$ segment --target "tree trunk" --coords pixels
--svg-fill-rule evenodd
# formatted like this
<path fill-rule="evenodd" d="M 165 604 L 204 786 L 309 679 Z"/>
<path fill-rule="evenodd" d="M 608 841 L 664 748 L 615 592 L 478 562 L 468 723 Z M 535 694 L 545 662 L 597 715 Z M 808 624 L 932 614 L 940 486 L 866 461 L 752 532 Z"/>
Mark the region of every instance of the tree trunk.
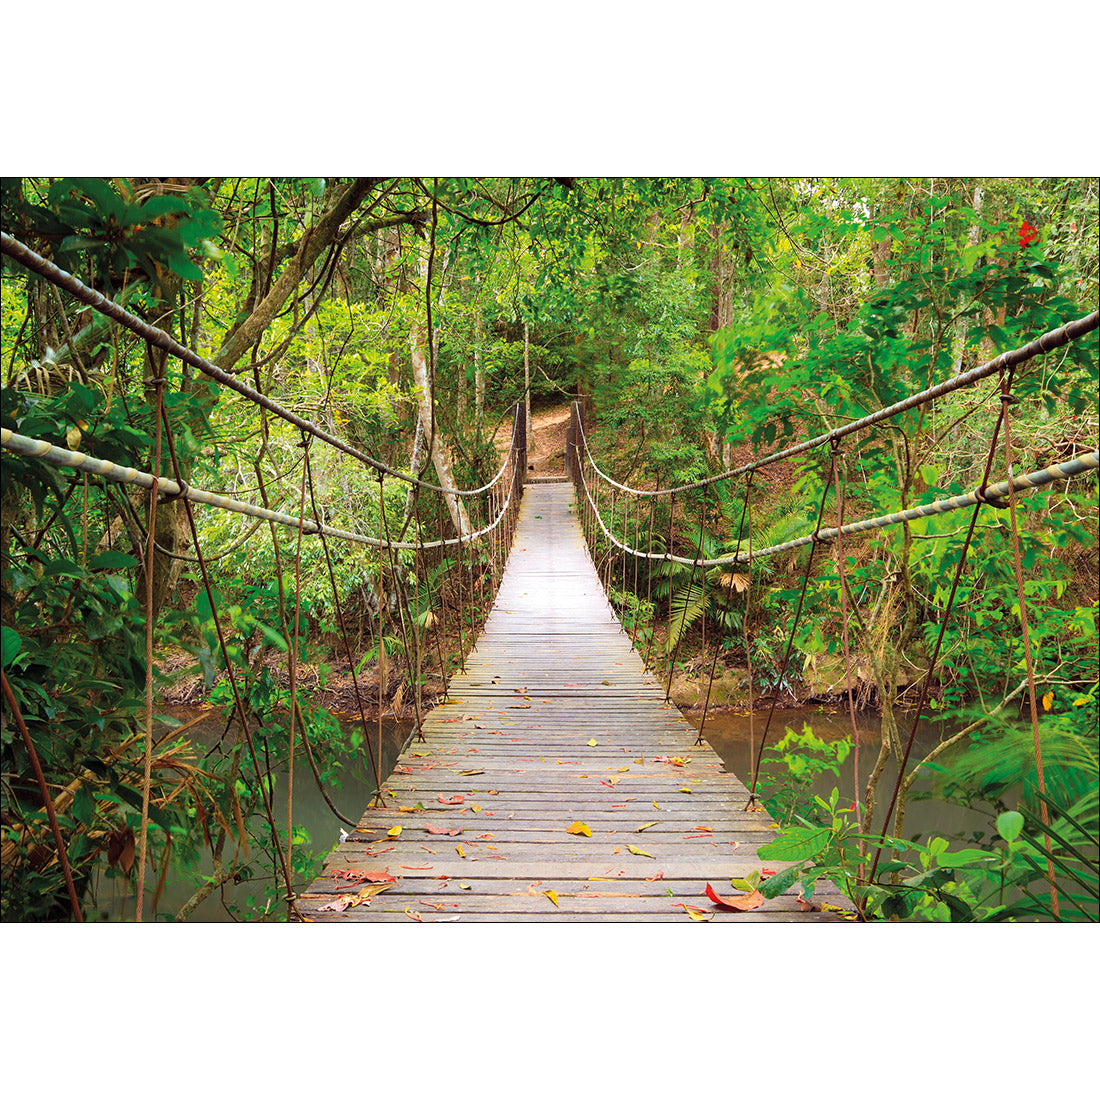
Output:
<path fill-rule="evenodd" d="M 457 488 L 452 471 L 452 459 L 441 442 L 433 413 L 433 396 L 426 355 L 429 337 L 426 320 L 418 315 L 410 325 L 410 349 L 414 382 L 417 394 L 418 416 L 430 449 L 431 458 L 440 484 L 443 488 L 452 490 Z M 462 537 L 467 537 L 473 532 L 461 498 L 451 493 L 444 493 L 445 500 L 455 528 Z M 421 264 L 422 277 L 427 281 L 427 255 L 423 253 Z"/>
<path fill-rule="evenodd" d="M 263 334 L 309 270 L 336 237 L 343 223 L 361 204 L 379 181 L 371 178 L 355 178 L 336 196 L 323 214 L 303 235 L 296 250 L 271 289 L 257 304 L 245 321 L 229 333 L 213 359 L 214 364 L 226 370 L 233 366 Z"/>
<path fill-rule="evenodd" d="M 475 383 L 475 434 L 479 440 L 483 425 L 484 409 L 485 383 L 484 371 L 481 359 L 481 351 L 483 328 L 482 318 L 479 312 L 476 321 L 476 341 L 474 351 Z"/>
<path fill-rule="evenodd" d="M 529 360 L 529 327 L 526 321 L 524 324 L 524 361 L 525 395 L 524 399 L 526 416 L 525 421 L 529 428 L 531 421 L 530 371 Z"/>

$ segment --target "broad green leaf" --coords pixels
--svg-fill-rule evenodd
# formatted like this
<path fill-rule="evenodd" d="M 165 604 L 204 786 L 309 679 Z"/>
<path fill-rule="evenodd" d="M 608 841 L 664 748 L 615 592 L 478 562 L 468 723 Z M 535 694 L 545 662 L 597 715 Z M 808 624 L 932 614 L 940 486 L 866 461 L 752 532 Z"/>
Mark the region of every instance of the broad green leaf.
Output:
<path fill-rule="evenodd" d="M 128 569 L 137 565 L 137 559 L 130 555 L 116 550 L 107 550 L 93 556 L 88 563 L 89 569 Z"/>
<path fill-rule="evenodd" d="M 781 835 L 758 850 L 758 856 L 762 859 L 787 860 L 803 860 L 812 858 L 825 849 L 828 843 L 830 834 L 827 829 L 815 827 L 795 827 L 783 830 Z"/>
<path fill-rule="evenodd" d="M 8 668 L 22 648 L 22 641 L 18 633 L 13 629 L 7 626 L 2 626 L 2 645 L 0 645 L 0 663 L 4 668 Z"/>
<path fill-rule="evenodd" d="M 773 898 L 783 893 L 792 886 L 797 879 L 800 870 L 799 866 L 795 865 L 762 880 L 757 889 L 766 898 Z"/>
<path fill-rule="evenodd" d="M 998 834 L 1005 840 L 1010 843 L 1016 840 L 1022 832 L 1024 821 L 1023 815 L 1016 811 L 1005 811 L 998 816 L 996 823 Z"/>

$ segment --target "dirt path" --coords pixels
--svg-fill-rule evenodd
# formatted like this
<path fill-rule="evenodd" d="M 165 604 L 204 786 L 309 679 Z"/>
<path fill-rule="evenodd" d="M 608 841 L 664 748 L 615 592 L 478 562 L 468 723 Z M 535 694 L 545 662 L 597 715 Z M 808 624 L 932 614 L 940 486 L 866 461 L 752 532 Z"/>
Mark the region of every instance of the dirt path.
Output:
<path fill-rule="evenodd" d="M 528 476 L 565 475 L 565 454 L 568 424 L 570 415 L 570 404 L 532 411 L 531 426 L 528 442 Z M 501 425 L 494 442 L 503 455 L 511 439 L 511 422 Z"/>

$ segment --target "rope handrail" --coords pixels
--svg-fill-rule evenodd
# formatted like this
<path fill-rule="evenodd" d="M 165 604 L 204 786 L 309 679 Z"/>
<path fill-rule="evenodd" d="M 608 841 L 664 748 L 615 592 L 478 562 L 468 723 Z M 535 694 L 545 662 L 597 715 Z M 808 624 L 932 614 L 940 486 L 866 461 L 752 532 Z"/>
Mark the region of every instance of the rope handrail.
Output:
<path fill-rule="evenodd" d="M 839 439 L 863 428 L 868 427 L 951 392 L 971 385 L 1003 370 L 1011 369 L 1039 355 L 1065 345 L 1100 327 L 1100 310 L 1089 314 L 1043 334 L 1027 344 L 1003 353 L 988 362 L 912 395 L 890 406 L 884 407 L 857 420 L 753 462 L 705 479 L 665 489 L 648 490 L 638 489 L 617 482 L 601 470 L 592 457 L 581 417 L 576 417 L 585 456 L 597 474 L 605 483 L 618 490 L 639 496 L 652 497 L 677 494 L 705 487 L 761 468 Z"/>
<path fill-rule="evenodd" d="M 823 528 L 813 534 L 756 550 L 711 559 L 689 558 L 668 553 L 660 554 L 635 550 L 617 539 L 604 524 L 586 484 L 582 481 L 587 499 L 604 536 L 619 549 L 639 559 L 672 562 L 683 565 L 707 568 L 739 564 L 817 542 L 829 542 L 840 536 L 859 533 L 983 503 L 987 503 L 1009 497 L 1010 493 L 1043 486 L 1100 468 L 1100 451 L 1094 451 L 1063 463 L 1050 465 L 1042 469 L 985 487 L 980 486 L 966 493 L 897 512 L 847 524 L 839 528 Z"/>
<path fill-rule="evenodd" d="M 385 475 L 394 477 L 413 485 L 445 495 L 471 497 L 483 494 L 503 475 L 508 459 L 491 482 L 473 489 L 447 489 L 398 470 L 363 452 L 281 405 L 177 341 L 168 333 L 135 315 L 6 233 L 0 230 L 0 250 L 14 260 L 120 324 L 162 350 L 166 351 L 309 435 L 330 445 Z"/>
<path fill-rule="evenodd" d="M 55 466 L 78 469 L 124 484 L 135 484 L 145 489 L 157 488 L 163 499 L 171 500 L 182 497 L 250 517 L 275 522 L 310 535 L 319 533 L 372 547 L 396 550 L 427 550 L 453 547 L 480 539 L 495 529 L 505 516 L 512 501 L 514 485 L 500 507 L 498 517 L 492 524 L 468 535 L 422 543 L 380 540 L 286 513 L 265 508 L 187 485 L 166 477 L 155 478 L 152 474 L 15 433 L 6 428 L 0 428 L 0 446 L 14 453 L 39 459 Z"/>

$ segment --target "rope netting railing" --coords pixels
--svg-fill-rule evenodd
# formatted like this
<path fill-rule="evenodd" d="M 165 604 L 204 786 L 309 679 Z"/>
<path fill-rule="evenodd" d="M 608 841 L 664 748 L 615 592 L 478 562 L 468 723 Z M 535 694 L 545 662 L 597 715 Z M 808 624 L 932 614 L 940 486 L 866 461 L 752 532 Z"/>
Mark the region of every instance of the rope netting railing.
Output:
<path fill-rule="evenodd" d="M 268 524 L 276 566 L 280 629 L 287 646 L 289 741 L 284 850 L 268 781 L 257 784 L 289 915 L 297 915 L 292 877 L 294 761 L 303 751 L 324 801 L 339 819 L 354 827 L 333 805 L 321 780 L 304 708 L 296 689 L 304 639 L 301 635 L 302 540 L 308 536 L 320 541 L 333 614 L 323 628 L 336 635 L 351 680 L 355 706 L 379 802 L 384 797 L 382 766 L 384 711 L 400 716 L 410 705 L 415 723 L 408 739 L 420 736 L 430 681 L 438 682 L 437 695 L 445 700 L 450 675 L 464 664 L 481 617 L 493 601 L 513 536 L 526 473 L 527 427 L 523 402 L 515 404 L 509 445 L 493 477 L 472 489 L 425 480 L 437 441 L 432 423 L 424 469 L 401 471 L 339 438 L 261 392 L 258 370 L 252 387 L 4 233 L 0 237 L 3 252 L 38 277 L 134 334 L 144 346 L 153 377 L 145 379 L 156 431 L 149 469 L 139 469 L 2 427 L 0 439 L 6 462 L 30 461 L 73 472 L 72 486 L 83 484 L 86 509 L 88 475 L 138 491 L 115 504 L 137 535 L 133 541 L 147 607 L 153 607 L 152 580 L 158 559 L 181 558 L 198 566 L 240 737 L 258 777 L 268 772 L 267 749 L 256 746 L 252 731 L 258 724 L 230 652 L 225 610 L 220 608 L 192 505 L 199 504 L 255 520 L 242 542 Z M 261 459 L 254 459 L 257 501 L 195 487 L 182 476 L 182 455 L 164 399 L 169 356 L 196 369 L 258 408 L 266 450 L 268 413 L 284 421 L 300 433 L 300 477 L 295 511 L 270 507 Z M 347 593 L 342 597 L 328 544 L 333 539 L 361 546 L 373 557 L 367 616 L 376 676 L 372 691 L 360 680 L 365 661 L 352 645 Z M 368 468 L 377 484 L 377 499 L 370 493 L 349 510 L 359 531 L 324 522 L 331 502 L 318 499 L 311 450 L 318 445 L 329 447 Z M 143 809 L 136 911 L 141 920 L 153 744 L 153 615 L 147 615 L 146 743 L 144 756 Z M 158 542 L 158 511 L 174 505 L 182 507 L 193 553 L 182 556 Z M 405 496 L 404 511 L 387 498 L 387 483 L 401 485 Z M 290 528 L 298 535 L 289 552 L 276 538 L 276 527 Z M 5 698 L 21 728 L 19 709 L 5 677 Z M 148 501 L 144 524 L 136 503 L 140 495 Z M 287 576 L 293 576 L 293 592 L 283 588 Z M 368 712 L 376 711 L 372 730 Z"/>
<path fill-rule="evenodd" d="M 983 506 L 1010 510 L 1012 542 L 1017 545 L 1016 502 L 1020 496 L 1100 469 L 1100 452 L 1091 449 L 1025 474 L 1015 473 L 1006 450 L 1007 478 L 990 483 L 1000 433 L 1008 434 L 1013 376 L 1019 366 L 1097 330 L 1100 313 L 1094 312 L 1044 334 L 973 369 L 829 431 L 714 476 L 679 485 L 631 486 L 610 477 L 592 457 L 582 404 L 574 403 L 567 436 L 566 466 L 576 489 L 586 541 L 609 596 L 647 665 L 664 678 L 669 701 L 680 649 L 691 623 L 698 623 L 700 652 L 708 654 L 708 624 L 714 651 L 706 684 L 697 741 L 702 742 L 710 709 L 719 654 L 739 625 L 747 666 L 750 767 L 750 808 L 756 804 L 761 761 L 794 647 L 818 548 L 830 543 L 835 548 L 835 574 L 829 582 L 839 581 L 843 620 L 844 684 L 850 712 L 854 753 L 855 801 L 867 833 L 875 810 L 870 785 L 864 802 L 855 714 L 855 680 L 849 635 L 850 618 L 859 614 L 846 576 L 845 539 L 965 508 L 973 509 L 951 592 L 941 613 L 939 638 L 921 683 L 921 694 L 907 743 L 898 746 L 899 774 L 888 808 L 875 829 L 886 836 L 904 790 L 905 770 L 923 712 L 978 516 Z M 994 376 L 1001 380 L 989 398 L 1000 401 L 980 484 L 968 491 L 846 523 L 841 440 L 861 441 L 858 434 Z M 754 727 L 754 658 L 748 630 L 757 581 L 752 566 L 771 556 L 810 547 L 781 661 L 771 671 L 770 704 L 759 740 Z M 762 492 L 752 486 L 754 476 L 769 466 L 824 448 L 828 452 L 821 468 L 822 499 L 815 503 L 816 520 L 806 533 L 755 547 L 749 518 Z M 655 591 L 668 602 L 664 661 L 652 652 L 657 633 Z M 1020 612 L 1026 633 L 1023 579 L 1016 549 Z M 1041 747 L 1036 726 L 1034 748 L 1043 799 Z M 832 527 L 824 524 L 831 489 L 837 521 Z M 1036 694 L 1029 645 L 1026 638 L 1029 694 Z M 1058 910 L 1052 863 L 1047 865 L 1054 911 Z M 739 503 L 729 486 L 737 478 L 744 484 Z M 731 615 L 735 594 L 743 599 L 738 615 Z M 727 543 L 731 522 L 738 534 Z M 881 846 L 874 853 L 873 879 Z"/>

